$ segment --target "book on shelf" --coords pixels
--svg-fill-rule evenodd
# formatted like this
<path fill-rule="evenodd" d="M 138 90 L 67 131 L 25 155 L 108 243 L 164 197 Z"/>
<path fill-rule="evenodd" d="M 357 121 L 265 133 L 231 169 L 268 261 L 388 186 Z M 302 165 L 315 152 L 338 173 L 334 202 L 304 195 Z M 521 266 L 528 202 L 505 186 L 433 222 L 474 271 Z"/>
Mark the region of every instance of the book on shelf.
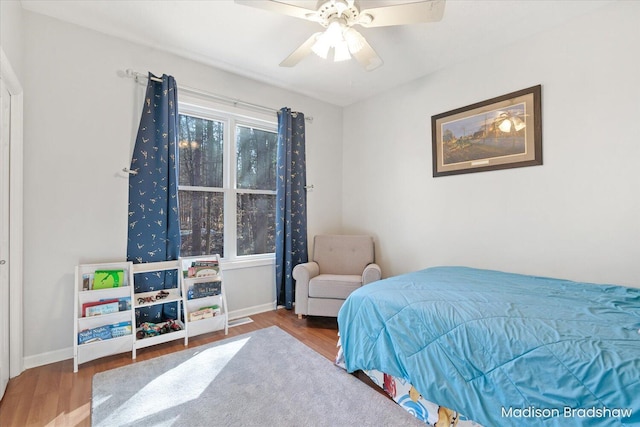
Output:
<path fill-rule="evenodd" d="M 127 286 L 125 279 L 124 270 L 120 269 L 115 269 L 113 270 L 95 270 L 93 277 L 93 285 L 89 288 L 94 290 L 101 289 L 114 288 L 123 286 Z"/>
<path fill-rule="evenodd" d="M 198 261 L 193 261 L 186 271 L 186 278 L 202 277 L 215 276 L 219 275 L 219 264 L 217 260 L 196 260 Z"/>
<path fill-rule="evenodd" d="M 131 309 L 131 297 L 127 296 L 128 297 L 120 297 L 117 299 L 119 306 L 119 310 L 117 311 L 126 311 Z M 102 301 L 109 301 L 107 300 L 99 300 Z"/>
<path fill-rule="evenodd" d="M 87 317 L 118 312 L 121 311 L 126 311 L 131 309 L 131 297 L 119 297 L 121 298 L 102 299 L 97 301 L 87 302 L 82 304 L 82 316 Z"/>
<path fill-rule="evenodd" d="M 119 311 L 118 298 L 112 299 L 106 299 L 98 301 L 87 302 L 82 304 L 82 317 L 86 317 L 98 315 L 111 313 Z"/>
<path fill-rule="evenodd" d="M 217 305 L 212 305 L 214 306 L 202 307 L 194 312 L 189 313 L 189 321 L 193 322 L 196 321 L 214 317 L 220 314 L 222 309 Z"/>
<path fill-rule="evenodd" d="M 83 274 L 83 279 L 82 284 L 83 282 L 83 286 L 82 291 L 87 291 L 92 289 L 93 281 L 93 274 Z"/>
<path fill-rule="evenodd" d="M 112 302 L 106 302 L 99 304 L 85 307 L 85 313 L 86 317 L 89 317 L 114 313 L 117 313 L 119 310 L 119 304 L 117 300 Z"/>
<path fill-rule="evenodd" d="M 78 333 L 78 344 L 86 344 L 91 342 L 102 341 L 123 336 L 132 334 L 132 327 L 131 320 L 114 324 L 101 326 L 99 327 L 83 330 Z"/>
<path fill-rule="evenodd" d="M 78 333 L 78 344 L 84 344 L 97 341 L 101 341 L 106 340 L 112 338 L 110 326 L 108 325 L 98 327 L 84 330 L 83 330 Z"/>
<path fill-rule="evenodd" d="M 189 287 L 187 298 L 190 299 L 196 299 L 211 296 L 221 295 L 222 284 L 220 280 L 211 281 L 196 283 Z"/>
<path fill-rule="evenodd" d="M 115 324 L 111 325 L 111 334 L 112 338 L 116 338 L 118 337 L 132 334 L 132 322 L 130 321 L 124 321 L 126 322 L 122 322 Z"/>

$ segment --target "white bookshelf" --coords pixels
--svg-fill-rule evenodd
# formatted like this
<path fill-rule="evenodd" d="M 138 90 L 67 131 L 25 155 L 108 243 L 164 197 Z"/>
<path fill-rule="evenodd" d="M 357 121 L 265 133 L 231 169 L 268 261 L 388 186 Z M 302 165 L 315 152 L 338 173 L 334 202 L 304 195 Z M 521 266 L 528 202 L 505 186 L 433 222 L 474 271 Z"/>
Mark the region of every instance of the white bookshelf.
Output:
<path fill-rule="evenodd" d="M 223 330 L 226 336 L 228 332 L 228 316 L 226 296 L 219 255 L 215 254 L 180 258 L 182 272 L 181 277 L 182 294 L 184 299 L 184 315 L 187 338 L 214 331 Z M 218 267 L 211 270 L 204 266 L 198 273 L 204 273 L 204 275 L 195 275 L 195 277 L 189 277 L 189 267 L 198 263 L 202 264 L 215 263 Z M 197 316 L 204 308 L 205 316 Z M 198 286 L 201 291 L 198 293 Z M 205 309 L 215 307 L 215 309 Z"/>
<path fill-rule="evenodd" d="M 134 338 L 133 331 L 135 327 L 135 316 L 133 308 L 133 291 L 132 262 L 114 262 L 110 263 L 82 264 L 75 267 L 74 312 L 74 372 L 77 372 L 80 364 L 99 358 L 120 353 L 132 351 L 132 358 L 135 358 Z M 129 305 L 128 309 L 106 314 L 85 316 L 83 312 L 83 306 L 105 300 L 119 300 L 124 298 L 129 298 Z M 93 277 L 97 270 L 123 270 L 123 282 L 117 284 L 120 286 L 103 289 L 93 289 Z M 114 337 L 101 336 L 80 344 L 80 334 L 88 331 L 100 329 L 104 331 L 114 325 L 128 322 L 131 326 L 131 334 Z"/>
<path fill-rule="evenodd" d="M 77 265 L 75 270 L 74 339 L 74 372 L 78 371 L 79 365 L 95 359 L 130 351 L 133 359 L 137 358 L 135 350 L 183 338 L 186 347 L 189 337 L 220 330 L 228 334 L 228 315 L 226 297 L 218 255 L 192 257 L 183 257 L 178 260 L 149 263 L 116 262 Z M 168 303 L 177 302 L 177 318 L 174 322 L 180 326 L 179 330 L 138 338 L 137 333 L 142 329 L 137 326 L 136 311 L 140 308 Z M 177 281 L 176 288 L 136 293 L 134 283 L 136 274 L 161 272 L 175 270 Z M 111 313 L 88 316 L 83 315 L 83 307 L 104 300 L 118 300 L 129 297 L 130 304 L 126 309 Z M 101 289 L 92 289 L 93 276 L 97 270 L 123 270 L 123 281 L 116 287 Z M 121 336 L 103 336 L 81 343 L 79 336 L 93 330 L 102 330 L 103 333 L 112 326 L 127 322 L 131 325 L 131 333 Z M 193 262 L 214 261 L 218 267 L 214 275 L 206 272 L 206 276 L 187 277 L 188 269 Z M 193 313 L 205 307 L 216 307 L 213 316 L 191 320 Z M 209 286 L 219 286 L 219 292 L 204 292 L 196 293 L 196 298 L 189 290 L 199 286 L 209 290 Z"/>

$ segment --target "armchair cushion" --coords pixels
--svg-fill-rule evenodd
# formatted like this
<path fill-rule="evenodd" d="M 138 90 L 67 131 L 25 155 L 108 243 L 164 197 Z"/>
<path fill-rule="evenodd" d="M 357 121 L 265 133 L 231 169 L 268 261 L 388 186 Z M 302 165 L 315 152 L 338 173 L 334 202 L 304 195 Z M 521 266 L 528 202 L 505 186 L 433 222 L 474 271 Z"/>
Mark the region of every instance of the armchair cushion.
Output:
<path fill-rule="evenodd" d="M 360 287 L 361 287 L 361 276 L 351 275 L 320 274 L 309 281 L 309 297 L 314 298 L 329 298 L 346 299 L 349 294 Z"/>
<path fill-rule="evenodd" d="M 314 244 L 313 259 L 319 266 L 319 274 L 361 275 L 367 265 L 374 262 L 374 247 L 373 240 L 370 236 L 350 235 L 319 235 L 314 237 Z"/>

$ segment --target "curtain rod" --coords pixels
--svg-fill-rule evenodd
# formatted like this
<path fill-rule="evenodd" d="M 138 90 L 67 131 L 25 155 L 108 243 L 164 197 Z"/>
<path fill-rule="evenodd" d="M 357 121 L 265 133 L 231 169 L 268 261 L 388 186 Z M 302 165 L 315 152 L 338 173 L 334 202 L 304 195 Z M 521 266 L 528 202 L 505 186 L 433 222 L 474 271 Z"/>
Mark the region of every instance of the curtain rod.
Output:
<path fill-rule="evenodd" d="M 279 110 L 269 107 L 244 101 L 193 88 L 186 86 L 178 85 L 179 90 L 195 95 L 203 96 L 209 98 L 233 105 L 234 107 L 238 107 L 238 106 L 269 113 L 277 114 Z M 140 79 L 148 79 L 148 75 L 130 69 L 125 70 L 125 75 L 138 81 Z M 313 122 L 313 117 L 309 116 L 304 119 L 305 121 Z M 155 81 L 162 82 L 162 79 L 156 78 L 151 79 Z"/>

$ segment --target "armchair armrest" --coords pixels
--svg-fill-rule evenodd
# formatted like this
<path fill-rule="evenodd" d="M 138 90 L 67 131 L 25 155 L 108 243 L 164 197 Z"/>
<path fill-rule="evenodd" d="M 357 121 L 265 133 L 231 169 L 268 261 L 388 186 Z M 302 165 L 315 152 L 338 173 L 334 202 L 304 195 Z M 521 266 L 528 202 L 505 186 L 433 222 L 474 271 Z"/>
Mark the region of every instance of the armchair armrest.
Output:
<path fill-rule="evenodd" d="M 300 317 L 308 312 L 309 282 L 315 276 L 319 275 L 319 265 L 315 262 L 306 262 L 308 263 L 299 264 L 295 266 L 292 272 L 292 275 L 295 281 L 295 312 Z"/>
<path fill-rule="evenodd" d="M 363 285 L 365 285 L 372 282 L 377 281 L 381 279 L 381 270 L 379 266 L 375 263 L 371 263 L 366 266 L 362 274 L 362 281 Z"/>
<path fill-rule="evenodd" d="M 295 266 L 292 272 L 293 277 L 296 281 L 300 281 L 308 283 L 310 279 L 318 275 L 319 273 L 319 265 L 315 262 L 306 262 L 308 263 L 299 264 Z"/>

